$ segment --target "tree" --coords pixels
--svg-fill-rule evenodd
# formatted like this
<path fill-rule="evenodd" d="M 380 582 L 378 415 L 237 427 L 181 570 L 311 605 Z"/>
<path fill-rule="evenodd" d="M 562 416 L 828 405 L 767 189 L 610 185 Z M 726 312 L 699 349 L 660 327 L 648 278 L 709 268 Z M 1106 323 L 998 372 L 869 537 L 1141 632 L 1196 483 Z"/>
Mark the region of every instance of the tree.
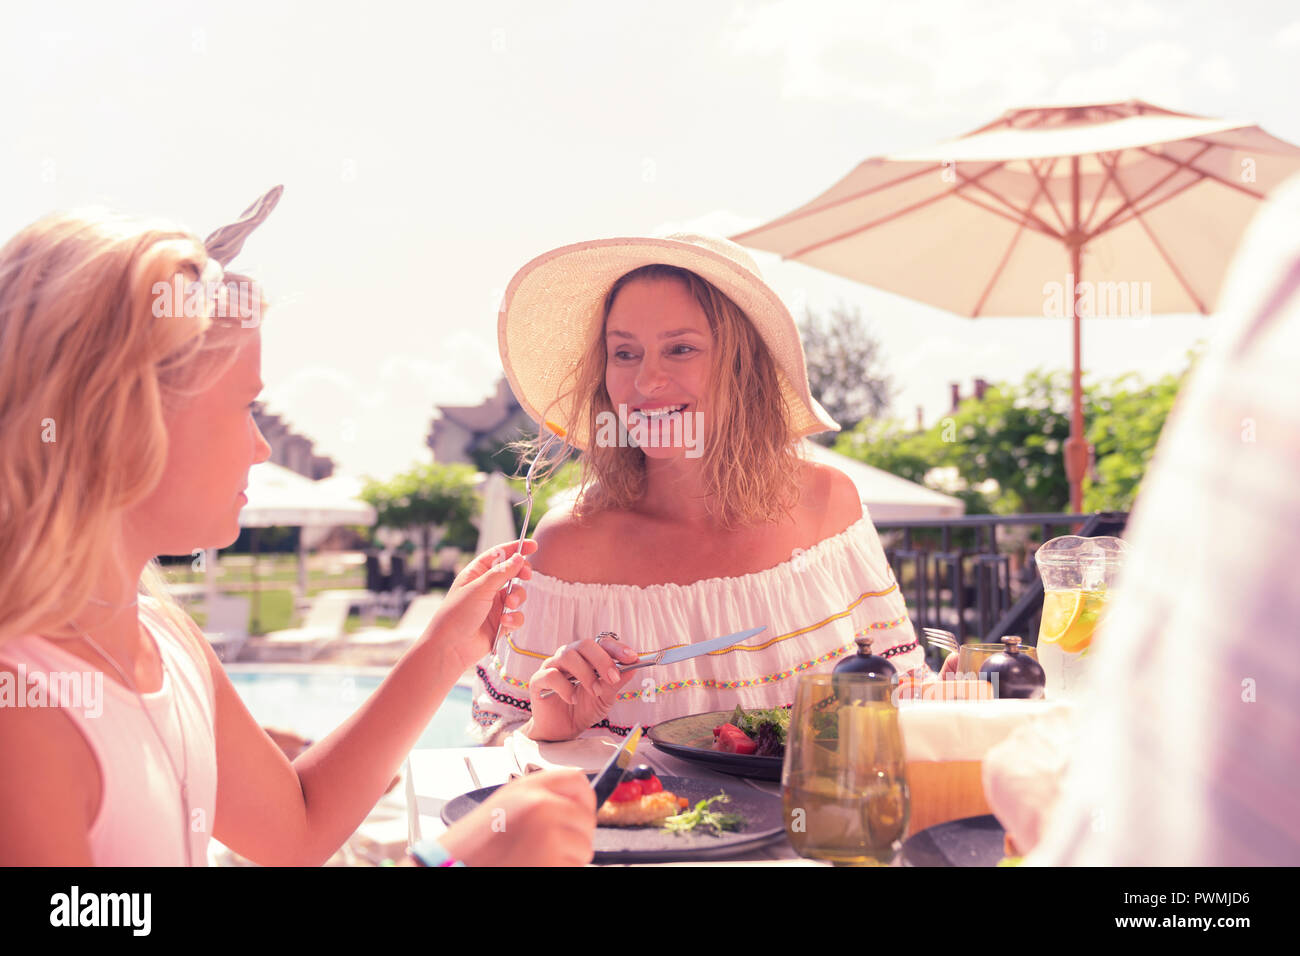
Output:
<path fill-rule="evenodd" d="M 534 501 L 533 510 L 529 521 L 528 534 L 532 535 L 539 521 L 549 508 L 554 498 L 562 492 L 578 484 L 581 476 L 581 464 L 574 458 L 563 463 L 551 474 L 544 479 L 534 481 Z M 514 491 L 522 497 L 526 495 L 526 478 L 510 478 L 510 483 Z M 521 520 L 524 513 L 521 507 L 517 509 L 516 523 Z"/>
<path fill-rule="evenodd" d="M 986 510 L 1001 514 L 1062 511 L 1068 507 L 1069 491 L 1061 452 L 1069 431 L 1070 384 L 1068 373 L 1035 371 L 1019 385 L 1001 384 L 986 390 L 983 399 L 967 398 L 955 412 L 924 432 L 906 432 L 899 423 L 863 423 L 837 442 L 837 451 L 922 484 L 933 468 L 954 467 L 961 478 L 959 494 L 972 514 Z M 1085 388 L 1085 433 L 1095 447 L 1095 465 L 1084 487 L 1086 510 L 1131 510 L 1161 431 L 1187 372 L 1143 386 L 1131 375 Z M 975 488 L 981 485 L 994 488 L 988 496 Z"/>
<path fill-rule="evenodd" d="M 882 348 L 857 308 L 840 303 L 830 309 L 829 316 L 820 316 L 807 309 L 799 330 L 805 353 L 811 393 L 846 432 L 866 419 L 878 417 L 888 410 L 893 390 L 890 378 L 883 368 Z M 823 440 L 828 444 L 834 438 L 826 435 Z"/>
<path fill-rule="evenodd" d="M 1129 510 L 1137 496 L 1141 482 L 1166 420 L 1174 405 L 1178 391 L 1186 376 L 1186 371 L 1179 376 L 1168 375 L 1149 385 L 1138 384 L 1132 374 L 1116 380 L 1109 389 L 1091 396 L 1092 422 L 1086 433 L 1095 450 L 1096 464 L 1091 482 L 1085 484 L 1084 510 Z"/>
<path fill-rule="evenodd" d="M 509 477 L 526 471 L 526 460 L 521 468 L 521 453 L 515 446 L 518 441 L 529 439 L 529 434 L 518 428 L 513 439 L 503 440 L 490 436 L 484 436 L 475 441 L 468 450 L 469 457 L 479 472 L 488 473 L 500 471 Z"/>
<path fill-rule="evenodd" d="M 417 572 L 417 589 L 424 590 L 429 556 L 432 549 L 434 530 L 441 529 L 442 540 L 472 549 L 477 539 L 470 519 L 482 509 L 481 497 L 474 487 L 475 470 L 472 466 L 461 464 L 423 464 L 394 476 L 386 482 L 372 481 L 367 483 L 361 494 L 361 498 L 376 508 L 378 525 L 418 532 L 421 543 L 421 557 Z"/>

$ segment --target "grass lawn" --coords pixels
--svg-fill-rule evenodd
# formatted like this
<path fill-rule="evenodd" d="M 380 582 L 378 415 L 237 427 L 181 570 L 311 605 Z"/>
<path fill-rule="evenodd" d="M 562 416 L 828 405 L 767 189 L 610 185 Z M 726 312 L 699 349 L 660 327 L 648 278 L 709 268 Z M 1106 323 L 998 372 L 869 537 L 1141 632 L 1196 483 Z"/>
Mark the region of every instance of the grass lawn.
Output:
<path fill-rule="evenodd" d="M 301 618 L 294 613 L 293 591 L 287 589 L 263 590 L 259 592 L 256 627 L 253 618 L 254 610 L 252 592 L 236 589 L 222 593 L 241 595 L 249 599 L 250 605 L 249 634 L 254 635 L 292 628 L 301 625 Z M 364 627 L 392 627 L 397 624 L 398 618 L 379 615 L 373 619 L 373 624 L 364 621 L 355 613 L 349 616 L 345 624 L 345 633 L 352 633 Z M 186 608 L 193 618 L 202 628 L 206 623 L 206 614 L 201 601 Z"/>

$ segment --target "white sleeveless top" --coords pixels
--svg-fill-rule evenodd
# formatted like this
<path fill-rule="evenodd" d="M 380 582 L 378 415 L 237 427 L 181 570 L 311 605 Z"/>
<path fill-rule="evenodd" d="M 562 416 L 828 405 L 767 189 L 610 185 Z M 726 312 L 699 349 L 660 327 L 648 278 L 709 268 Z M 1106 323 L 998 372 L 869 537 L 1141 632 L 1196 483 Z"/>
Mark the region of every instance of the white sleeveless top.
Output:
<path fill-rule="evenodd" d="M 856 653 L 855 635 L 871 634 L 873 652 L 888 657 L 901 674 L 928 671 L 902 596 L 870 518 L 866 515 L 848 528 L 775 567 L 737 577 L 707 579 L 686 585 L 638 586 L 570 583 L 535 572 L 529 580 L 524 627 L 499 643 L 500 658 L 486 657 L 477 665 L 472 714 L 477 732 L 486 740 L 508 725 L 530 717 L 529 678 L 563 644 L 613 631 L 640 653 L 700 641 L 764 624 L 767 630 L 724 653 L 702 656 L 670 666 L 647 668 L 624 687 L 606 720 L 597 725 L 624 736 L 637 724 L 645 726 L 686 715 L 734 708 L 769 708 L 793 704 L 797 674 L 830 670 L 843 655 Z"/>
<path fill-rule="evenodd" d="M 142 695 L 158 731 L 154 730 L 141 707 L 141 697 L 53 641 L 30 634 L 0 644 L 0 661 L 18 672 L 18 684 L 28 702 L 36 700 L 35 684 L 49 688 L 40 695 L 61 707 L 78 728 L 97 761 L 102 782 L 101 805 L 88 833 L 92 860 L 96 866 L 185 866 L 186 858 L 184 836 L 188 837 L 193 865 L 207 866 L 207 849 L 215 815 L 217 781 L 214 690 L 211 676 L 152 597 L 140 596 L 139 618 L 157 645 L 165 669 L 161 689 Z M 187 782 L 189 817 L 186 821 L 178 774 Z M 176 770 L 161 748 L 158 733 L 162 734 Z"/>

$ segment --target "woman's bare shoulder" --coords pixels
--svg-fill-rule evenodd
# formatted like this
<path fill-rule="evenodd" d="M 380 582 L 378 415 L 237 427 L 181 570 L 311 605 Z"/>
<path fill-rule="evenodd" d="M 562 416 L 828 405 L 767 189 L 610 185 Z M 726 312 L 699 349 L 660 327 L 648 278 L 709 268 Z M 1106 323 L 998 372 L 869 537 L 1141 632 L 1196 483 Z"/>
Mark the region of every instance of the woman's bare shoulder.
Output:
<path fill-rule="evenodd" d="M 832 536 L 846 530 L 862 518 L 864 513 L 859 492 L 852 479 L 835 467 L 813 461 L 804 461 L 801 482 L 801 505 L 807 518 L 818 525 L 819 539 Z"/>
<path fill-rule="evenodd" d="M 551 509 L 540 520 L 533 536 L 539 547 L 530 560 L 533 569 L 548 576 L 567 581 L 580 581 L 591 580 L 592 569 L 598 569 L 607 560 L 610 529 L 610 515 L 603 512 L 578 514 L 570 507 Z"/>

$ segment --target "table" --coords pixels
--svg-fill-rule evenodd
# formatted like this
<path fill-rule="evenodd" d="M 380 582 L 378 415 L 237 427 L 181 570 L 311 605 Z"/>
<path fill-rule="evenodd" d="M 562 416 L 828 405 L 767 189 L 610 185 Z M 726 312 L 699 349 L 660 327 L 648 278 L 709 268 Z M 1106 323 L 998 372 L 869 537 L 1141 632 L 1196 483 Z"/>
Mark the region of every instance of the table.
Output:
<path fill-rule="evenodd" d="M 474 789 L 504 783 L 518 771 L 512 752 L 503 746 L 413 750 L 410 755 L 407 781 L 408 829 L 411 839 L 435 837 L 446 829 L 440 818 L 442 807 L 454 797 Z M 636 762 L 649 764 L 660 776 L 680 776 L 718 783 L 719 787 L 751 786 L 779 797 L 779 784 L 719 774 L 699 765 L 661 753 L 647 742 L 637 749 Z M 713 865 L 821 866 L 819 862 L 800 858 L 785 841 L 760 848 L 729 861 L 661 864 L 633 864 L 658 866 Z"/>

